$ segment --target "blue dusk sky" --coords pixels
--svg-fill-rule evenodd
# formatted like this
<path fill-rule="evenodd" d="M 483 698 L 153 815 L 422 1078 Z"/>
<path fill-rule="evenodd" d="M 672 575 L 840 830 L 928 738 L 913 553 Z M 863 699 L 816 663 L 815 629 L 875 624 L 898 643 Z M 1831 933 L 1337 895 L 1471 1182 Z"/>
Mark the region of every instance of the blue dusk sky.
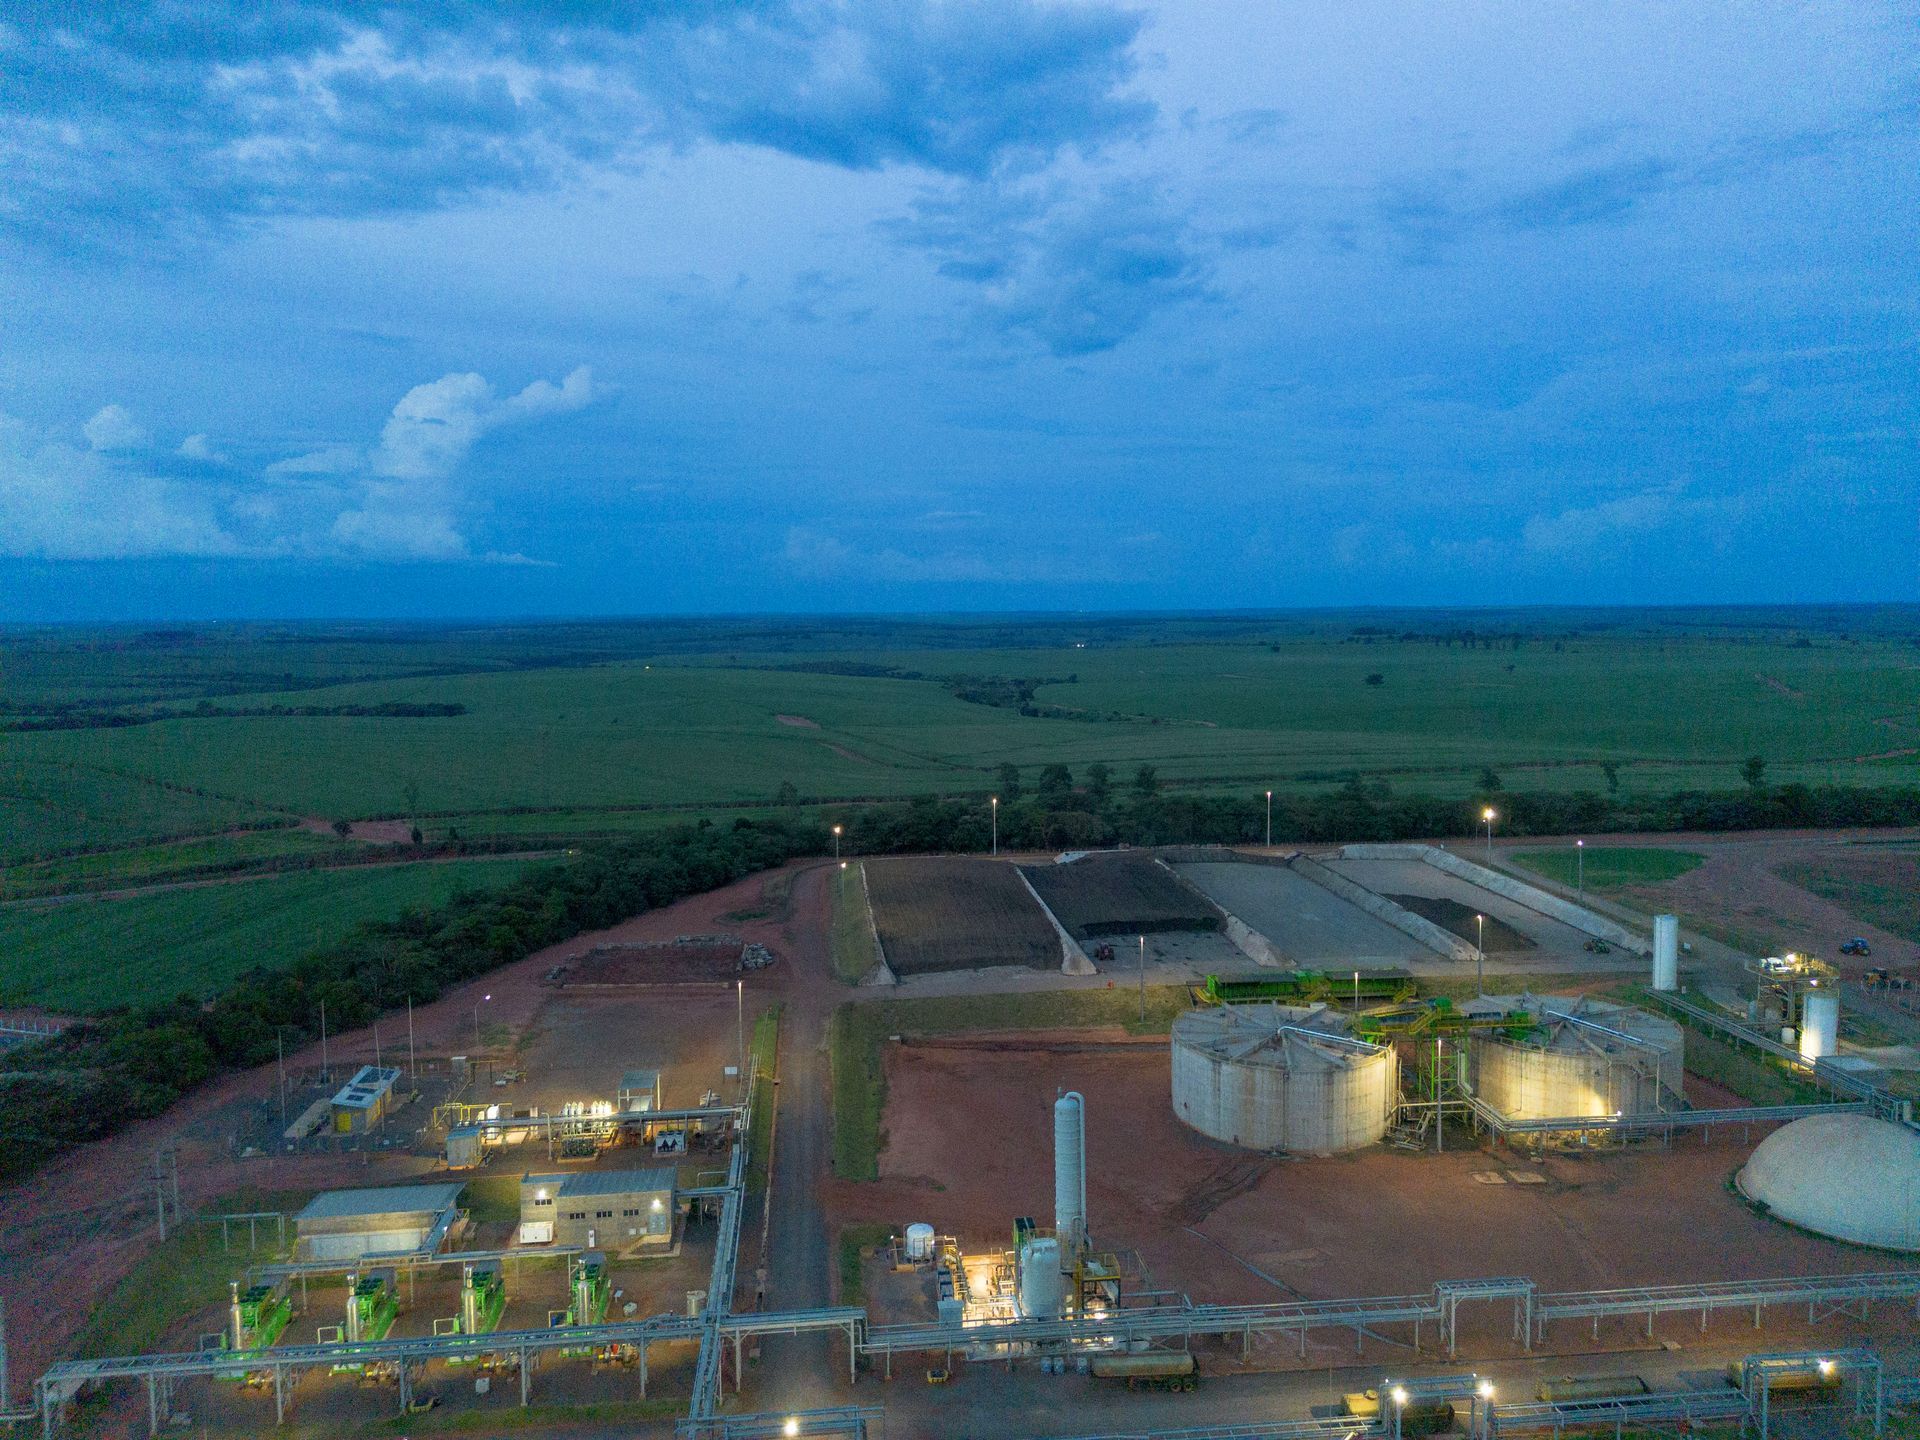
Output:
<path fill-rule="evenodd" d="M 486 614 L 1908 599 L 1920 593 L 1920 12 L 1913 3 L 1155 0 L 749 0 L 392 8 L 354 3 L 25 4 L 0 8 L 0 620 Z"/>

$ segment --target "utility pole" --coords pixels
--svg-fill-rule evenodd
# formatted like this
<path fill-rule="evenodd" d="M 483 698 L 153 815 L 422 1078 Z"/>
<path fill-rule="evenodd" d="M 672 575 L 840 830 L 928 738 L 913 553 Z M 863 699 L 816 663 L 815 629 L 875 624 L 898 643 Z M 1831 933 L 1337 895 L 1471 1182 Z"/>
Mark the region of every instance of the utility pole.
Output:
<path fill-rule="evenodd" d="M 744 981 L 742 977 L 736 981 L 737 1000 L 736 1029 L 738 1069 L 743 1096 L 747 1086 L 747 1072 L 745 1064 L 744 1039 Z"/>
<path fill-rule="evenodd" d="M 1145 966 L 1146 960 L 1144 934 L 1139 937 L 1140 954 L 1139 983 L 1140 1021 L 1144 1024 L 1146 1017 L 1145 992 Z"/>
<path fill-rule="evenodd" d="M 1484 914 L 1476 914 L 1477 931 L 1476 958 L 1476 985 L 1477 995 L 1485 996 L 1484 973 Z"/>
<path fill-rule="evenodd" d="M 407 1002 L 409 1073 L 409 1080 L 417 1079 L 417 1068 L 415 1050 L 415 1041 L 413 1021 L 413 1005 L 410 995 Z"/>
<path fill-rule="evenodd" d="M 323 1082 L 330 1082 L 331 1076 L 328 1055 L 327 1040 L 326 1008 L 324 998 L 320 1002 L 320 1027 L 323 1056 Z"/>
<path fill-rule="evenodd" d="M 997 795 L 990 797 L 990 806 L 992 830 L 992 842 L 991 853 L 996 857 L 998 853 L 997 834 L 997 821 L 998 799 Z"/>
<path fill-rule="evenodd" d="M 1272 806 L 1273 792 L 1269 788 L 1265 793 L 1266 806 L 1265 811 L 1265 846 L 1270 849 L 1273 843 L 1272 838 Z"/>
<path fill-rule="evenodd" d="M 1577 882 L 1577 889 L 1580 896 L 1584 898 L 1584 840 L 1576 840 Z"/>
<path fill-rule="evenodd" d="M 276 1027 L 276 1050 L 279 1087 L 279 1099 L 281 1122 L 283 1134 L 288 1127 L 287 1116 L 287 1086 L 284 1062 L 284 1035 L 281 1027 Z"/>

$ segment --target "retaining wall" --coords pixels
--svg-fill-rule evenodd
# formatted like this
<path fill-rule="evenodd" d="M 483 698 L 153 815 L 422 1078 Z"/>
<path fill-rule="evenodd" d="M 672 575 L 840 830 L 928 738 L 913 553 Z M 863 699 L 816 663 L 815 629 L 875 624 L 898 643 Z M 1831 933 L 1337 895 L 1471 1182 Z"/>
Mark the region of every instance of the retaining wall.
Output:
<path fill-rule="evenodd" d="M 1097 968 L 1081 946 L 1059 921 L 1017 864 L 1012 869 L 1054 930 L 1062 946 L 1062 973 L 1073 975 L 1089 975 L 1097 973 Z"/>
<path fill-rule="evenodd" d="M 1474 947 L 1459 937 L 1303 855 L 1296 855 L 1290 867 L 1304 877 L 1446 958 L 1470 963 L 1477 957 Z"/>
<path fill-rule="evenodd" d="M 1547 917 L 1645 958 L 1653 953 L 1650 940 L 1579 905 L 1549 893 L 1516 878 L 1432 846 L 1417 845 L 1360 844 L 1343 847 L 1341 853 L 1344 858 L 1416 860 L 1499 895 Z"/>

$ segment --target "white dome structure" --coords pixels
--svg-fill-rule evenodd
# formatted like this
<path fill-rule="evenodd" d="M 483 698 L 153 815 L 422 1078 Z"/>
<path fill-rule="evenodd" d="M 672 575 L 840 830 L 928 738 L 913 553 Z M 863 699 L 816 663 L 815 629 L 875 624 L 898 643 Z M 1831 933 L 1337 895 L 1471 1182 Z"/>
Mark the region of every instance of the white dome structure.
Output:
<path fill-rule="evenodd" d="M 1920 1135 L 1906 1126 L 1856 1113 L 1811 1116 L 1795 1121 L 1763 1140 L 1735 1179 L 1741 1193 L 1784 1221 L 1832 1238 L 1890 1250 L 1920 1251 Z"/>

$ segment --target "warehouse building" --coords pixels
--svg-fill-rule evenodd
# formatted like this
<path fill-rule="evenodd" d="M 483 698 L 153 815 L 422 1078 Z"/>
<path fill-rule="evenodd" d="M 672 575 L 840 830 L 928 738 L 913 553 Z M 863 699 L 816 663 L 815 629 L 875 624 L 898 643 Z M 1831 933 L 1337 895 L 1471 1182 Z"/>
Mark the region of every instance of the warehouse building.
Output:
<path fill-rule="evenodd" d="M 349 1261 L 372 1256 L 387 1256 L 437 1250 L 460 1222 L 457 1202 L 463 1187 L 455 1182 L 322 1192 L 296 1216 L 297 1258 L 320 1261 Z"/>
<path fill-rule="evenodd" d="M 362 1134 L 375 1129 L 394 1103 L 394 1090 L 402 1072 L 396 1068 L 362 1066 L 351 1080 L 338 1091 L 330 1103 L 333 1132 L 340 1134 Z"/>
<path fill-rule="evenodd" d="M 621 1253 L 670 1247 L 673 1241 L 677 1174 L 671 1166 L 641 1170 L 527 1174 L 522 1180 L 520 1240 L 524 1244 L 552 1244 Z"/>

